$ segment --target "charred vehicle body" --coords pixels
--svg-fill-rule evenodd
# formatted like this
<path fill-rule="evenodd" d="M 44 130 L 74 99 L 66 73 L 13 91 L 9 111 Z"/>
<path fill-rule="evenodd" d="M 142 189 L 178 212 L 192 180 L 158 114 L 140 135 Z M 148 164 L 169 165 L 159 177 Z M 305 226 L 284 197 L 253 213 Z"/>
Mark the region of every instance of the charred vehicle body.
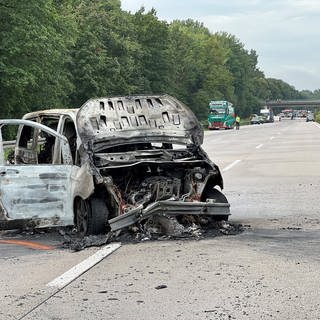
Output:
<path fill-rule="evenodd" d="M 177 219 L 207 217 L 219 220 L 227 220 L 230 213 L 228 200 L 216 187 L 223 188 L 223 181 L 219 169 L 208 157 L 201 147 L 203 140 L 203 131 L 194 114 L 182 103 L 167 94 L 159 96 L 144 96 L 112 97 L 90 99 L 80 109 L 68 110 L 50 110 L 31 113 L 24 116 L 23 120 L 0 120 L 0 127 L 7 125 L 19 125 L 12 164 L 5 160 L 3 145 L 0 157 L 0 216 L 2 228 L 17 221 L 32 221 L 36 226 L 75 225 L 78 231 L 83 234 L 102 233 L 109 229 L 115 231 L 137 223 L 142 224 L 156 216 L 176 217 Z"/>

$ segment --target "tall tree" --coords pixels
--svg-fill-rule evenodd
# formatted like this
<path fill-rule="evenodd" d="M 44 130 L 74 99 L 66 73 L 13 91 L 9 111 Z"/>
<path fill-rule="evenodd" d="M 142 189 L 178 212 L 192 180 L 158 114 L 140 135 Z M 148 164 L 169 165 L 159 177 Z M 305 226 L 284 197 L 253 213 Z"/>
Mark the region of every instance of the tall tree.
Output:
<path fill-rule="evenodd" d="M 288 99 L 286 100 L 295 99 L 299 99 L 303 98 L 303 95 L 297 90 L 292 86 L 283 81 L 278 79 L 268 78 L 267 80 L 269 92 L 270 92 L 269 96 L 267 98 L 268 100 L 283 99 Z"/>
<path fill-rule="evenodd" d="M 0 52 L 0 117 L 20 117 L 23 113 L 41 108 L 47 108 L 58 105 L 62 106 L 73 87 L 65 67 L 68 58 L 68 46 L 72 40 L 65 32 L 68 24 L 58 13 L 55 3 L 51 0 L 30 0 L 26 2 L 17 0 L 0 0 L 0 37 L 1 41 Z"/>
<path fill-rule="evenodd" d="M 170 30 L 171 72 L 171 88 L 169 88 L 169 92 L 175 95 L 189 105 L 199 118 L 205 118 L 207 114 L 207 109 L 209 101 L 216 98 L 220 98 L 231 99 L 233 95 L 232 81 L 232 77 L 225 66 L 227 54 L 227 49 L 220 44 L 218 39 L 214 36 L 201 24 L 191 20 L 185 21 L 175 21 L 171 23 Z"/>
<path fill-rule="evenodd" d="M 166 91 L 168 87 L 168 82 L 170 77 L 169 44 L 168 40 L 169 32 L 167 23 L 159 20 L 156 16 L 156 11 L 153 9 L 146 13 L 143 7 L 139 11 L 134 14 L 132 20 L 134 27 L 133 32 L 131 36 L 138 45 L 139 50 L 135 51 L 135 60 L 136 68 L 133 80 L 137 87 L 137 90 L 148 93 L 161 93 Z"/>
<path fill-rule="evenodd" d="M 86 100 L 95 96 L 100 96 L 122 94 L 127 94 L 135 91 L 135 86 L 130 83 L 130 78 L 135 66 L 132 53 L 135 49 L 135 44 L 128 36 L 132 27 L 129 14 L 122 12 L 120 6 L 120 1 L 116 0 L 97 0 L 95 1 L 83 0 L 77 2 L 76 8 L 78 23 L 78 35 L 76 44 L 71 53 L 72 59 L 69 68 L 72 73 L 76 91 L 71 95 L 71 103 L 76 106 L 80 105 Z"/>
<path fill-rule="evenodd" d="M 259 103 L 259 98 L 256 94 L 256 84 L 259 80 L 264 78 L 263 74 L 257 67 L 257 60 L 258 58 L 256 53 L 253 49 L 250 52 L 245 49 L 243 44 L 234 36 L 227 33 L 218 33 L 217 35 L 224 45 L 230 49 L 227 64 L 228 69 L 233 76 L 233 82 L 235 97 L 235 103 L 238 113 L 243 116 L 248 116 Z"/>

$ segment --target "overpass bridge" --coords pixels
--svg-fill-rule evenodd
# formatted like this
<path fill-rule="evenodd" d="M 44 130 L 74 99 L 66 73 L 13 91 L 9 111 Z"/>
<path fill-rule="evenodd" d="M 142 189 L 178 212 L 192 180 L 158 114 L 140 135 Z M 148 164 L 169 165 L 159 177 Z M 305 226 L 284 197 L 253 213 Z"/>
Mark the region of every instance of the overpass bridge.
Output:
<path fill-rule="evenodd" d="M 315 110 L 320 110 L 320 100 L 284 100 L 276 99 L 278 100 L 274 100 L 266 101 L 266 106 L 268 107 L 272 107 L 272 109 L 295 109 L 310 110 L 317 111 Z"/>

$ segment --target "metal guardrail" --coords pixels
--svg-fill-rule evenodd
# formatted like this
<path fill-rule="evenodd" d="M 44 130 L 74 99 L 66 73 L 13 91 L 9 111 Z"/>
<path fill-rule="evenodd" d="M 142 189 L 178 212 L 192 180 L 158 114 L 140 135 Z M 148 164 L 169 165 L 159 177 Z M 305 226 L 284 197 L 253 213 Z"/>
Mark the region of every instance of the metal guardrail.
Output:
<path fill-rule="evenodd" d="M 11 148 L 15 147 L 16 141 L 14 140 L 10 141 L 3 141 L 3 144 L 4 148 Z"/>
<path fill-rule="evenodd" d="M 9 141 L 3 141 L 3 145 L 5 149 L 8 148 L 14 148 L 16 144 L 16 140 L 13 140 Z M 45 138 L 39 138 L 38 140 L 38 144 L 40 145 L 44 144 L 45 140 Z M 28 142 L 28 147 L 31 146 L 31 142 Z"/>

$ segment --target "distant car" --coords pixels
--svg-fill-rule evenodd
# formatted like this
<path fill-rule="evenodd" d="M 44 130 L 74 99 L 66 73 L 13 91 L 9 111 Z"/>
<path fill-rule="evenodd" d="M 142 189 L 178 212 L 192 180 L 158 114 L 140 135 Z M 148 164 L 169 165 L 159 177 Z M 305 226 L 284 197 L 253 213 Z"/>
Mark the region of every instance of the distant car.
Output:
<path fill-rule="evenodd" d="M 306 117 L 306 122 L 313 121 L 315 121 L 314 116 L 314 114 L 310 112 L 309 112 Z"/>
<path fill-rule="evenodd" d="M 253 124 L 261 124 L 261 117 L 256 114 L 252 114 L 254 115 L 251 115 L 250 119 L 250 123 Z"/>

